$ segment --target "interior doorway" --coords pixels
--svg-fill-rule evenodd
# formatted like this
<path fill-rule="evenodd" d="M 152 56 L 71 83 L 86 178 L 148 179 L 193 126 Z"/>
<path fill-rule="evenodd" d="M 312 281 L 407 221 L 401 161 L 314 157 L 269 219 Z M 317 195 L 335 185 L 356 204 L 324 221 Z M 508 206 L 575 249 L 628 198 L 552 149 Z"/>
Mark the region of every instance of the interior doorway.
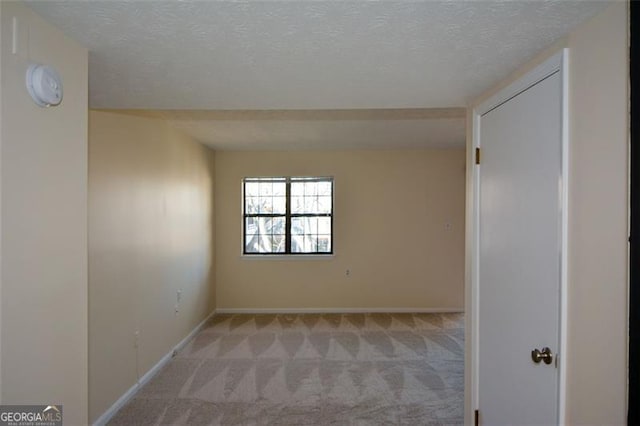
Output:
<path fill-rule="evenodd" d="M 474 213 L 472 284 L 472 400 L 481 424 L 521 424 L 524 418 L 528 424 L 562 424 L 564 419 L 564 364 L 567 263 L 567 230 L 568 102 L 567 49 L 563 49 L 473 110 L 473 139 L 478 159 L 474 168 Z"/>

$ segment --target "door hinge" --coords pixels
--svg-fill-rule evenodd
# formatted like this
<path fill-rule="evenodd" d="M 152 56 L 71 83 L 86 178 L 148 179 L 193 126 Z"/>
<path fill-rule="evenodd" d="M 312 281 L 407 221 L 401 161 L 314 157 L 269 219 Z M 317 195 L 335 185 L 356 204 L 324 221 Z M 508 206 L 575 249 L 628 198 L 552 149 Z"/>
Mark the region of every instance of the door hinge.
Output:
<path fill-rule="evenodd" d="M 474 415 L 474 426 L 479 426 L 479 410 L 475 410 Z"/>
<path fill-rule="evenodd" d="M 481 152 L 479 147 L 476 147 L 475 150 L 475 164 L 478 165 L 480 164 L 480 158 Z"/>

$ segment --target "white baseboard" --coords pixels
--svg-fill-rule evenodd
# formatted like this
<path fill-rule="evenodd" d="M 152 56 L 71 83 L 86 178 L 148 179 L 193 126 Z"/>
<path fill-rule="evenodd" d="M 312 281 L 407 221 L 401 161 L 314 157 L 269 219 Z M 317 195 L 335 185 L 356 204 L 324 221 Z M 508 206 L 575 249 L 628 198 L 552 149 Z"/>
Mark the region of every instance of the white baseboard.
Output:
<path fill-rule="evenodd" d="M 92 424 L 95 426 L 101 426 L 106 425 L 117 412 L 133 397 L 140 387 L 139 383 L 136 383 L 130 388 L 108 409 Z"/>
<path fill-rule="evenodd" d="M 150 369 L 130 388 L 110 407 L 92 424 L 95 426 L 105 426 L 113 416 L 148 382 L 171 360 L 174 353 L 181 350 L 203 327 L 208 320 L 217 312 L 214 310 L 202 321 L 183 339 L 166 354 Z"/>
<path fill-rule="evenodd" d="M 464 308 L 220 308 L 215 310 L 217 314 L 293 314 L 316 313 L 460 313 L 464 312 Z"/>

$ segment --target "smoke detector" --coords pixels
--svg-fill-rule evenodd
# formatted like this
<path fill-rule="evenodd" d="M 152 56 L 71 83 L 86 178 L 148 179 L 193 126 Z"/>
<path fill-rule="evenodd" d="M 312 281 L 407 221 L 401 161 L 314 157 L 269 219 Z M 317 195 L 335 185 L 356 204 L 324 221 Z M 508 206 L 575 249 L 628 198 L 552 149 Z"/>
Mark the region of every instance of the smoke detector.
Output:
<path fill-rule="evenodd" d="M 33 64 L 28 67 L 26 75 L 26 85 L 29 93 L 36 104 L 42 107 L 58 106 L 61 102 L 63 97 L 63 87 L 61 78 L 54 68 L 46 65 L 37 64 Z"/>

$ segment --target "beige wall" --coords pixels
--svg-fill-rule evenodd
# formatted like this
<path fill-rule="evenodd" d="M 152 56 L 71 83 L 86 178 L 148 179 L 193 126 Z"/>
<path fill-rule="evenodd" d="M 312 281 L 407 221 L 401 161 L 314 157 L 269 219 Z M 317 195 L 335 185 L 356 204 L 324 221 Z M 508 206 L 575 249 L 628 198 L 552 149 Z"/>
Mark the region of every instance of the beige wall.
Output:
<path fill-rule="evenodd" d="M 590 22 L 573 32 L 569 37 L 570 59 L 570 154 L 569 209 L 569 301 L 567 418 L 571 424 L 626 424 L 627 339 L 628 329 L 627 297 L 628 173 L 628 24 L 627 4 L 621 2 L 613 5 Z"/>
<path fill-rule="evenodd" d="M 210 313 L 214 306 L 213 243 L 213 197 L 214 155 L 212 151 L 172 129 L 163 120 L 91 110 L 89 122 L 89 332 L 89 376 L 90 420 L 95 420 Z M 178 315 L 174 313 L 178 290 L 182 290 Z M 134 346 L 136 330 L 140 333 L 138 350 Z"/>
<path fill-rule="evenodd" d="M 87 62 L 87 51 L 39 18 L 22 4 L 2 1 L 0 5 L 2 38 L 1 59 L 1 151 L 0 176 L 2 272 L 1 317 L 1 370 L 2 378 L 1 399 L 3 404 L 63 404 L 65 424 L 85 424 L 87 420 Z M 31 61 L 53 65 L 64 80 L 64 101 L 56 108 L 40 108 L 32 102 L 25 88 L 25 71 Z M 16 16 L 18 24 L 18 53 L 12 54 L 12 20 Z"/>
<path fill-rule="evenodd" d="M 235 152 L 216 152 L 217 309 L 378 308 L 446 308 L 461 309 L 463 305 L 464 228 L 464 192 L 465 166 L 464 149 L 411 151 Z M 246 176 L 288 176 L 334 176 L 335 182 L 334 240 L 335 256 L 327 259 L 249 259 L 241 257 L 241 179 Z M 450 231 L 444 230 L 447 222 L 453 224 Z M 348 268 L 352 272 L 348 278 L 345 273 Z"/>
<path fill-rule="evenodd" d="M 616 1 L 601 13 L 577 28 L 566 38 L 534 59 L 513 75 L 475 101 L 476 105 L 563 47 L 569 47 L 569 99 L 570 133 L 568 277 L 568 325 L 566 416 L 567 424 L 626 424 L 627 337 L 628 329 L 627 297 L 628 281 L 627 237 L 628 193 L 627 171 L 628 157 L 628 4 Z M 467 312 L 470 312 L 470 297 L 467 297 Z M 467 376 L 467 392 L 471 388 Z M 469 132 L 468 147 L 472 146 Z"/>

